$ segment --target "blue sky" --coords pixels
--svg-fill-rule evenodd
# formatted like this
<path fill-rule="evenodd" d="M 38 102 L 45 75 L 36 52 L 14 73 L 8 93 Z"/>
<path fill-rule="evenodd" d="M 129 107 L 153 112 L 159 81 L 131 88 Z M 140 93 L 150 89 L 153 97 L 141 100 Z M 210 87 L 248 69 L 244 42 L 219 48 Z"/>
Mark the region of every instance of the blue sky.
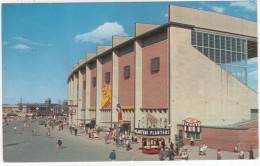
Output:
<path fill-rule="evenodd" d="M 134 32 L 134 23 L 167 24 L 167 6 L 171 4 L 213 11 L 257 22 L 256 5 L 254 2 L 162 2 L 155 2 L 151 3 L 145 2 L 142 3 L 96 3 L 32 4 L 2 4 L 2 90 L 3 104 L 17 104 L 22 97 L 24 103 L 42 103 L 49 96 L 54 103 L 67 98 L 67 77 L 70 70 L 79 59 L 84 59 L 87 52 L 91 53 L 96 52 L 96 45 L 111 45 L 111 35 L 122 35 L 133 36 Z M 249 86 L 256 91 L 257 89 L 257 59 L 253 59 L 249 61 L 248 76 Z"/>

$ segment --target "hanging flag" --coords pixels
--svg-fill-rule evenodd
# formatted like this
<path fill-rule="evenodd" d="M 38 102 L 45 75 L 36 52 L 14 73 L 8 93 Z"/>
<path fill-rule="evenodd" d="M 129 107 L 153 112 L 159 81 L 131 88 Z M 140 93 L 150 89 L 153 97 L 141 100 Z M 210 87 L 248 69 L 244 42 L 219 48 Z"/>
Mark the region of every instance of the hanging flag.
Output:
<path fill-rule="evenodd" d="M 121 125 L 122 117 L 122 112 L 120 104 L 117 104 L 118 120 L 120 125 Z"/>

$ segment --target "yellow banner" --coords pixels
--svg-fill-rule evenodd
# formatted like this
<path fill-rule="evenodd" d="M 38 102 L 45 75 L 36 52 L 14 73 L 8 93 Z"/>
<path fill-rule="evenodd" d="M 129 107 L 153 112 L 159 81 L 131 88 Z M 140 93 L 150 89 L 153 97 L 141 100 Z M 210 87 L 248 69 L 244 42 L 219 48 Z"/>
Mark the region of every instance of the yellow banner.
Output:
<path fill-rule="evenodd" d="M 104 85 L 102 89 L 101 100 L 101 109 L 102 109 L 110 103 L 111 103 L 111 85 L 106 85 L 108 84 Z"/>

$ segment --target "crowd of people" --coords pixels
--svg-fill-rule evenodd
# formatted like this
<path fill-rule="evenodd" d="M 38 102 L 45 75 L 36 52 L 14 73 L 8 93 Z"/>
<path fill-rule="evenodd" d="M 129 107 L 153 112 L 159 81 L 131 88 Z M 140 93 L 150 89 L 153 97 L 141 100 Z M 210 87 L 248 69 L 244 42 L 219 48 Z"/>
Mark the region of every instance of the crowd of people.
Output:
<path fill-rule="evenodd" d="M 101 130 L 101 128 L 97 126 L 95 128 L 91 128 L 86 125 L 82 133 L 90 138 L 90 139 L 95 138 L 100 138 L 100 130 L 103 131 L 102 136 L 104 139 L 106 145 L 112 142 L 114 146 L 117 146 L 125 148 L 127 152 L 132 149 L 130 144 L 138 143 L 136 138 L 133 133 L 128 133 L 127 131 L 118 133 L 116 130 L 111 129 L 107 131 Z M 169 157 L 169 160 L 174 160 L 176 156 L 180 156 L 182 159 L 189 160 L 189 154 L 187 149 L 181 149 L 177 145 L 175 149 L 172 141 L 170 144 L 170 149 L 166 148 L 166 141 L 163 139 L 156 139 L 155 142 L 156 146 L 160 146 L 159 160 L 165 160 L 166 157 Z M 46 135 L 50 138 L 51 132 L 55 128 L 60 131 L 69 126 L 65 125 L 63 121 L 56 122 L 52 120 L 46 119 L 44 125 L 46 129 Z M 234 152 L 238 154 L 238 159 L 244 159 L 244 151 L 241 150 L 241 143 L 242 142 L 238 141 L 234 148 Z M 207 145 L 204 143 L 198 146 L 198 156 L 207 156 Z M 21 128 L 22 132 L 24 128 L 30 128 L 31 124 L 34 120 L 25 120 Z M 254 149 L 252 144 L 248 150 L 249 155 L 249 159 L 254 159 Z M 175 134 L 175 142 L 182 141 L 182 134 Z M 221 149 L 217 149 L 217 160 L 221 160 L 222 156 Z M 59 138 L 57 142 L 57 148 L 62 149 L 62 138 Z M 116 159 L 115 150 L 110 154 L 109 158 L 113 161 Z M 76 137 L 78 133 L 78 128 L 75 126 L 73 126 L 73 130 Z M 32 128 L 32 136 L 36 136 L 36 132 L 37 132 L 36 128 Z M 14 126 L 13 130 L 15 135 L 17 134 L 18 126 Z M 190 144 L 192 146 L 194 146 L 194 140 L 191 135 Z M 142 146 L 147 146 L 145 140 Z M 180 149 L 182 151 L 179 153 Z"/>

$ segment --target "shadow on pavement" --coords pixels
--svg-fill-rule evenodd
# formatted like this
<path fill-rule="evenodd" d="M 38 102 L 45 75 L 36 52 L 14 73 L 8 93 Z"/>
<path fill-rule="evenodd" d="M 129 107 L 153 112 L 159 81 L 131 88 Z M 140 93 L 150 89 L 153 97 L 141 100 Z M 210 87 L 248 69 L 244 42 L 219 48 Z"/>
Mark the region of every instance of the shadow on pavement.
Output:
<path fill-rule="evenodd" d="M 17 145 L 20 143 L 15 143 L 13 144 L 8 144 L 5 146 L 4 147 Z"/>

